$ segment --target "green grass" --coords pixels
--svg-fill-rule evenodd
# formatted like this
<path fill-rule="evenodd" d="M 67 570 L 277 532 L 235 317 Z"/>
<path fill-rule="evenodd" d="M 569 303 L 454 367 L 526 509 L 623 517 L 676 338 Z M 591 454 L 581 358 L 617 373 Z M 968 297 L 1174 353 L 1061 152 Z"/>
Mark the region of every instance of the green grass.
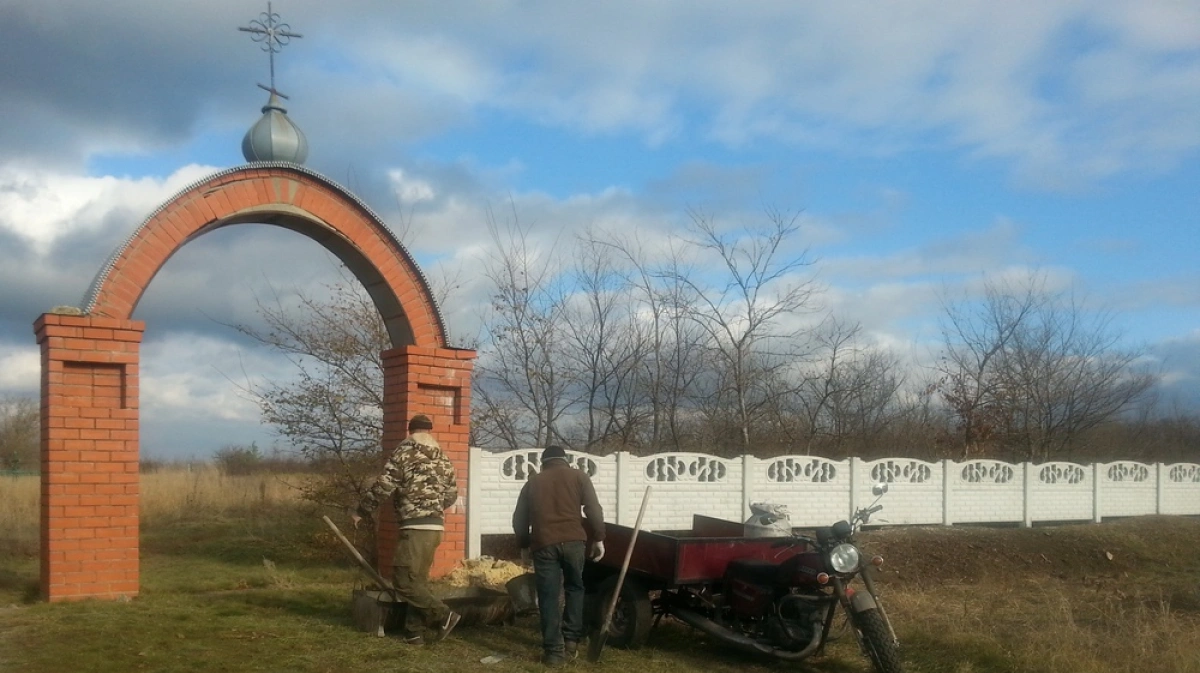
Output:
<path fill-rule="evenodd" d="M 177 521 L 142 534 L 142 578 L 140 595 L 130 602 L 88 601 L 49 604 L 36 599 L 38 560 L 30 554 L 0 556 L 0 670 L 55 673 L 67 670 L 105 672 L 142 671 L 170 672 L 199 671 L 420 671 L 445 672 L 482 669 L 498 671 L 542 671 L 536 619 L 524 617 L 511 626 L 463 626 L 449 640 L 422 648 L 409 647 L 392 637 L 380 638 L 355 630 L 350 614 L 350 593 L 362 580 L 350 561 L 329 545 L 318 517 L 297 508 L 276 507 L 269 511 Z M 599 664 L 576 663 L 580 667 L 614 670 L 636 667 L 646 671 L 678 670 L 679 665 L 713 671 L 774 671 L 771 661 L 759 666 L 732 652 L 695 652 L 693 633 L 674 626 L 661 630 L 660 646 L 636 653 L 608 650 Z M 492 654 L 504 657 L 499 663 L 484 666 L 479 660 Z M 831 672 L 864 670 L 827 665 L 817 669 Z"/>
<path fill-rule="evenodd" d="M 48 604 L 37 599 L 37 547 L 0 537 L 0 672 L 57 673 L 64 671 L 273 671 L 306 672 L 429 671 L 434 673 L 540 671 L 537 620 L 526 617 L 509 626 L 462 626 L 449 640 L 418 649 L 355 630 L 350 614 L 350 593 L 362 579 L 316 515 L 293 503 L 241 510 L 231 509 L 162 518 L 142 531 L 142 593 L 129 602 L 88 601 Z M 1053 559 L 1051 545 L 1059 538 L 1086 551 L 1094 546 L 1117 550 L 1117 559 L 1140 554 L 1114 575 L 1085 585 L 1070 573 L 1038 574 L 1021 571 L 1002 578 L 989 570 L 983 579 L 942 583 L 887 581 L 885 600 L 899 634 L 909 673 L 1092 673 L 1124 671 L 1200 673 L 1200 564 L 1190 555 L 1200 541 L 1200 521 L 1164 523 L 1166 533 L 1155 535 L 1142 525 L 1110 524 L 1033 537 Z M 826 656 L 800 664 L 761 660 L 724 647 L 669 619 L 657 628 L 646 647 L 638 651 L 606 650 L 600 663 L 575 662 L 571 669 L 665 673 L 669 671 L 862 673 L 871 669 L 848 636 L 832 645 Z M 504 657 L 496 664 L 478 663 L 490 654 Z M 1029 531 L 1011 530 L 996 535 L 1031 536 Z M 919 544 L 932 545 L 926 532 Z"/>

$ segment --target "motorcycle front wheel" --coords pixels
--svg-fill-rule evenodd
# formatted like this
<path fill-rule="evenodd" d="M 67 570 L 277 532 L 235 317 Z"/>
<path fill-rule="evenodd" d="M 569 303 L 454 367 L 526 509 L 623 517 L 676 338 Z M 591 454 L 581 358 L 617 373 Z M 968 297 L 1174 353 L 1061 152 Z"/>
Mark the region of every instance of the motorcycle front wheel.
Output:
<path fill-rule="evenodd" d="M 861 641 L 868 657 L 872 662 L 879 673 L 902 673 L 902 665 L 897 645 L 892 638 L 888 627 L 878 609 L 872 608 L 854 614 L 853 619 L 854 625 L 861 637 Z"/>

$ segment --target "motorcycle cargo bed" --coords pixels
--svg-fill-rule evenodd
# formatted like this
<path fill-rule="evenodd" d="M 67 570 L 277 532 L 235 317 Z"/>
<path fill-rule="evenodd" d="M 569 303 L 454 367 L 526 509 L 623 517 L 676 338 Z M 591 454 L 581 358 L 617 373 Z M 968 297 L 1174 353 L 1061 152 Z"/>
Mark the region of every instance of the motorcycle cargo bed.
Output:
<path fill-rule="evenodd" d="M 806 545 L 798 540 L 781 545 L 782 538 L 745 537 L 744 524 L 701 515 L 693 515 L 693 528 L 689 531 L 640 531 L 630 561 L 630 572 L 661 585 L 670 586 L 705 583 L 721 579 L 730 561 L 737 559 L 757 559 L 777 563 L 808 550 Z M 598 564 L 613 569 L 619 569 L 626 553 L 633 532 L 631 527 L 606 523 L 605 554 Z"/>

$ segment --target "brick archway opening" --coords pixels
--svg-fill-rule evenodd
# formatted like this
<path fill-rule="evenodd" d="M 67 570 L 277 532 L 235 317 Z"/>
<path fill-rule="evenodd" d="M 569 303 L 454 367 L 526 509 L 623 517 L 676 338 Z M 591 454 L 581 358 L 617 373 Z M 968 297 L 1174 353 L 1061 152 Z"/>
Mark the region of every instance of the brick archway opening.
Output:
<path fill-rule="evenodd" d="M 362 284 L 378 308 L 393 346 L 382 354 L 384 373 L 383 446 L 392 447 L 405 435 L 407 417 L 420 412 L 434 417 L 436 435 L 458 470 L 460 493 L 467 493 L 470 377 L 475 352 L 447 347 L 443 321 L 423 275 L 404 247 L 368 207 L 347 191 L 318 174 L 296 165 L 267 163 L 229 169 L 187 187 L 152 213 L 100 270 L 79 312 L 42 314 L 34 324 L 42 360 L 41 401 L 41 592 L 49 601 L 132 596 L 139 590 L 139 350 L 145 323 L 131 319 L 139 300 L 161 267 L 183 245 L 221 227 L 250 223 L 276 225 L 309 237 L 337 256 Z M 443 573 L 464 557 L 466 546 L 465 513 L 458 507 L 447 513 L 445 538 L 435 563 L 435 573 Z M 396 531 L 389 506 L 380 511 L 379 566 L 389 566 Z"/>

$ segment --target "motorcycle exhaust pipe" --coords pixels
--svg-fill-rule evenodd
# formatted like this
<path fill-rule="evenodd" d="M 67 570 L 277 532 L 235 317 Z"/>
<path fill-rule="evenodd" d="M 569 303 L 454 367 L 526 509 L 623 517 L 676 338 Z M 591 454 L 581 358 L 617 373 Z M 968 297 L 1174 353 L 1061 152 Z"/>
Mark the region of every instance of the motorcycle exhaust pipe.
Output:
<path fill-rule="evenodd" d="M 725 627 L 696 612 L 681 607 L 671 607 L 670 614 L 696 629 L 720 640 L 757 654 L 763 654 L 786 660 L 799 660 L 808 656 L 816 649 L 820 642 L 820 637 L 815 635 L 812 641 L 804 648 L 798 651 L 784 650 L 767 645 Z"/>

